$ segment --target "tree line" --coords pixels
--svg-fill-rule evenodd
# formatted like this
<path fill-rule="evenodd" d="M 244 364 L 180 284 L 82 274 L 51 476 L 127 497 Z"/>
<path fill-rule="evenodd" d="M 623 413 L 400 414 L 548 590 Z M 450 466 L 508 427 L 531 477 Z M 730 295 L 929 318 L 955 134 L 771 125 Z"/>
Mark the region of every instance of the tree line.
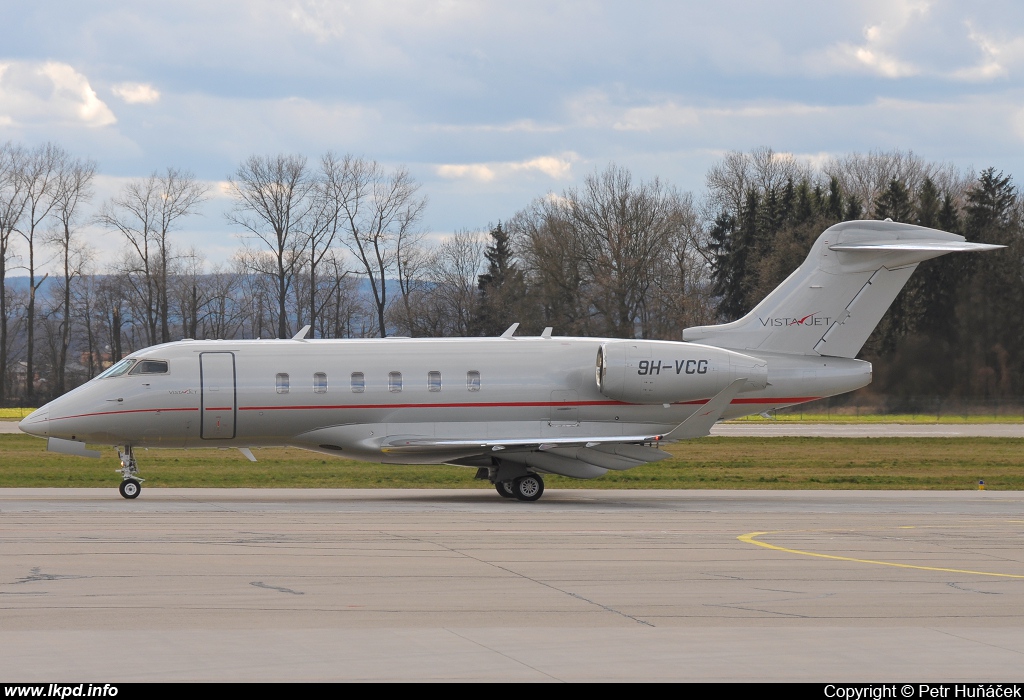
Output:
<path fill-rule="evenodd" d="M 1024 260 L 1020 195 L 1010 176 L 989 168 L 976 175 L 902 151 L 853 154 L 813 164 L 764 148 L 727 154 L 706 172 L 706 190 L 695 196 L 658 179 L 640 180 L 617 164 L 585 176 L 580 186 L 541 196 L 498 223 L 431 242 L 423 225 L 428 203 L 410 172 L 351 155 L 325 154 L 314 160 L 295 154 L 249 157 L 228 177 L 226 189 L 233 203 L 226 219 L 243 240 L 230 262 L 211 267 L 200 250 L 182 248 L 175 236 L 210 196 L 207 186 L 185 170 L 172 167 L 128 182 L 107 201 L 94 202 L 95 162 L 74 156 L 53 143 L 30 148 L 10 142 L 0 145 L 0 404 L 36 404 L 89 379 L 134 349 L 182 338 L 289 337 L 308 324 L 316 337 L 441 336 L 498 335 L 515 321 L 527 335 L 551 325 L 559 335 L 677 339 L 688 326 L 730 321 L 747 312 L 801 263 L 820 232 L 836 222 L 864 218 L 891 219 L 959 233 L 974 241 L 1006 244 L 1010 249 L 983 256 L 950 256 L 923 263 L 868 342 L 861 357 L 877 361 L 875 385 L 896 406 L 902 398 L 932 396 L 965 399 L 1016 399 L 1024 386 Z M 89 239 L 101 230 L 123 242 L 118 259 L 99 262 Z"/>

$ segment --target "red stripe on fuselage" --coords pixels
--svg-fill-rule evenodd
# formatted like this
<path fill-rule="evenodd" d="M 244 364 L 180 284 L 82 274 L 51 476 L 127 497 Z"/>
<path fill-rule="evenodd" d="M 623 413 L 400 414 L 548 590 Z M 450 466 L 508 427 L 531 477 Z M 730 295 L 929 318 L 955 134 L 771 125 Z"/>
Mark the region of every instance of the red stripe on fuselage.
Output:
<path fill-rule="evenodd" d="M 298 410 L 333 410 L 352 409 L 371 410 L 375 409 L 476 408 L 521 407 L 545 407 L 562 406 L 566 407 L 597 406 L 643 406 L 647 404 L 633 404 L 615 401 L 590 401 L 586 402 L 505 402 L 483 403 L 393 404 L 337 405 L 318 406 L 314 405 L 290 406 L 240 406 L 237 410 L 244 411 Z M 152 413 L 182 411 L 198 411 L 198 408 L 184 407 L 158 408 L 96 412 L 48 418 L 52 421 L 75 418 L 142 413 Z M 789 404 L 813 401 L 822 397 L 766 397 L 733 399 L 732 404 Z M 678 402 L 674 405 L 704 405 L 711 399 L 702 399 L 692 401 Z M 206 408 L 207 411 L 229 411 L 232 407 Z"/>
<path fill-rule="evenodd" d="M 97 416 L 101 416 L 136 413 L 161 412 L 186 411 L 198 411 L 198 408 L 184 407 L 185 408 L 165 408 L 137 409 L 101 412 L 97 412 L 57 417 L 51 417 L 47 420 L 53 421 L 74 418 L 79 418 Z"/>

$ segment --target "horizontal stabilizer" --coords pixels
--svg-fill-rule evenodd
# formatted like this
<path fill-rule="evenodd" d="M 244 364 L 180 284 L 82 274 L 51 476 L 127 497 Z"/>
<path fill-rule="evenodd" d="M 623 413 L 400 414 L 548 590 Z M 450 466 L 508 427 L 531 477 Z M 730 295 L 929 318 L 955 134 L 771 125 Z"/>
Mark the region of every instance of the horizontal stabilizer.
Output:
<path fill-rule="evenodd" d="M 1001 245 L 977 243 L 962 241 L 897 241 L 854 243 L 841 244 L 829 246 L 829 250 L 854 252 L 861 251 L 917 251 L 924 252 L 931 251 L 943 253 L 956 252 L 971 252 L 992 250 L 1006 247 Z"/>

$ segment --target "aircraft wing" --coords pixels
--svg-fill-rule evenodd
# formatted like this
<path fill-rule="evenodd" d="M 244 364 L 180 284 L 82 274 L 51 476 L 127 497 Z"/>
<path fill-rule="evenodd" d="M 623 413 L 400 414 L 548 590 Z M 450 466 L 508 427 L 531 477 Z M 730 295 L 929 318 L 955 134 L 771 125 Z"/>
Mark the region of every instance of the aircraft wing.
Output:
<path fill-rule="evenodd" d="M 708 435 L 712 426 L 717 422 L 747 381 L 745 377 L 734 381 L 719 393 L 704 404 L 676 428 L 667 433 L 625 436 L 575 437 L 532 439 L 511 438 L 507 439 L 468 439 L 434 438 L 419 436 L 393 436 L 381 445 L 381 451 L 387 453 L 418 452 L 468 450 L 483 452 L 518 451 L 538 451 L 543 452 L 566 448 L 597 449 L 607 452 L 618 447 L 638 447 L 645 444 L 696 438 Z"/>
<path fill-rule="evenodd" d="M 578 437 L 528 440 L 520 439 L 475 440 L 405 436 L 392 437 L 381 446 L 382 451 L 395 456 L 435 454 L 453 455 L 454 462 L 472 455 L 492 455 L 504 462 L 509 462 L 542 471 L 577 478 L 595 478 L 611 470 L 626 470 L 642 464 L 663 460 L 672 455 L 656 447 L 661 441 L 672 441 L 706 436 L 748 379 L 742 378 L 736 380 L 702 406 L 676 428 L 665 434 L 582 438 Z"/>
<path fill-rule="evenodd" d="M 506 450 L 547 450 L 559 447 L 584 447 L 589 448 L 606 444 L 638 444 L 656 442 L 661 439 L 662 435 L 638 435 L 634 436 L 552 438 L 536 439 L 488 439 L 484 440 L 431 438 L 415 436 L 407 437 L 392 437 L 381 446 L 382 451 L 388 453 L 413 452 L 422 452 L 434 449 L 441 452 L 463 449 L 496 452 Z"/>

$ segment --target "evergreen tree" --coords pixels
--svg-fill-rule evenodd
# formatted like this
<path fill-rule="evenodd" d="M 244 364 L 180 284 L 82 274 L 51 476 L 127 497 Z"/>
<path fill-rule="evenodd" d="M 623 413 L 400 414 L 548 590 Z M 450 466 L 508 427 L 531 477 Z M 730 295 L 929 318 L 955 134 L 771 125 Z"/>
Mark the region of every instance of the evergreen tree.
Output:
<path fill-rule="evenodd" d="M 851 196 L 847 201 L 845 211 L 843 217 L 843 221 L 849 221 L 860 220 L 863 215 L 863 208 L 857 197 Z"/>
<path fill-rule="evenodd" d="M 934 228 L 939 224 L 939 216 L 943 203 L 939 195 L 938 189 L 930 177 L 926 177 L 923 182 L 917 194 L 916 214 L 914 221 L 917 225 Z"/>
<path fill-rule="evenodd" d="M 1024 279 L 1021 274 L 1021 262 L 1024 257 L 1024 238 L 1022 234 L 1017 191 L 1009 176 L 990 168 L 981 173 L 976 184 L 968 192 L 964 215 L 964 234 L 968 240 L 1006 245 L 1009 249 L 993 253 L 982 261 L 969 261 L 963 265 L 967 278 L 959 297 L 958 316 L 962 349 L 960 371 L 965 391 L 976 397 L 999 398 L 1019 395 L 1024 380 L 1024 354 L 1021 350 L 1024 339 L 1024 320 L 1019 312 L 1024 304 Z"/>
<path fill-rule="evenodd" d="M 709 233 L 710 242 L 709 247 L 712 257 L 712 272 L 713 292 L 719 299 L 717 307 L 719 316 L 723 319 L 733 320 L 743 315 L 747 309 L 744 280 L 746 269 L 747 249 L 737 234 L 736 219 L 727 212 L 722 211 L 715 220 Z"/>
<path fill-rule="evenodd" d="M 913 205 L 910 200 L 910 194 L 905 184 L 894 177 L 886 188 L 875 201 L 874 214 L 876 219 L 883 220 L 888 218 L 895 222 L 909 223 L 915 218 Z"/>
<path fill-rule="evenodd" d="M 487 272 L 478 276 L 479 303 L 476 317 L 471 324 L 475 333 L 486 336 L 500 335 L 512 323 L 518 320 L 518 315 L 524 312 L 523 306 L 526 298 L 526 285 L 524 275 L 516 265 L 509 235 L 500 222 L 489 231 L 492 241 L 485 251 L 485 256 L 488 262 Z"/>
<path fill-rule="evenodd" d="M 829 189 L 825 203 L 824 212 L 829 221 L 834 224 L 843 220 L 843 197 L 840 184 L 837 177 L 833 175 L 830 179 Z"/>

